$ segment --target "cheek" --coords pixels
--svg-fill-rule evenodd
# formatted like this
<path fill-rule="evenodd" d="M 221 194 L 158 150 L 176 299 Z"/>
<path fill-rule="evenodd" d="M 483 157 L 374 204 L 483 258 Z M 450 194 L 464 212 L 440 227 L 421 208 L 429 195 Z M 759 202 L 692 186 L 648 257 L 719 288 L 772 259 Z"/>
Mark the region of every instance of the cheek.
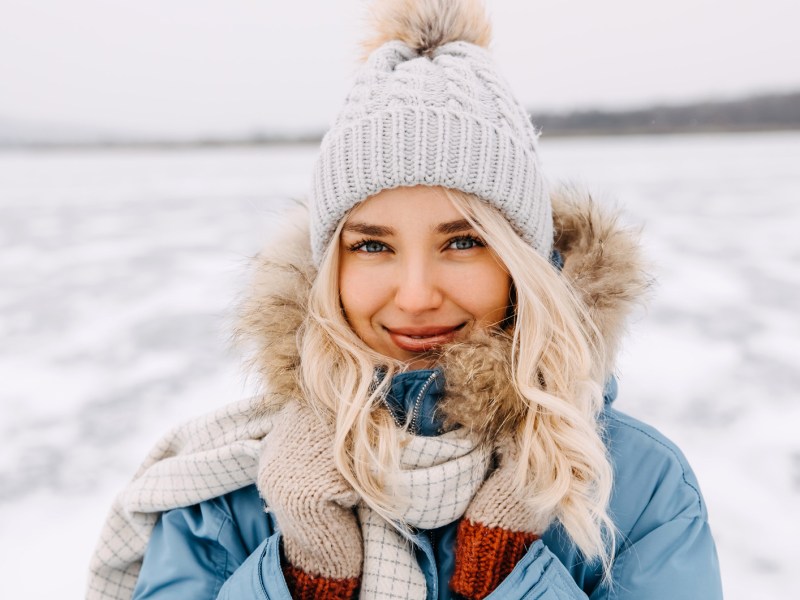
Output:
<path fill-rule="evenodd" d="M 486 268 L 473 279 L 473 284 L 470 305 L 471 311 L 478 321 L 486 323 L 491 322 L 499 322 L 505 317 L 510 301 L 511 278 L 505 271 L 493 265 L 492 267 Z"/>
<path fill-rule="evenodd" d="M 347 318 L 353 328 L 359 333 L 358 329 L 377 311 L 380 306 L 378 295 L 380 288 L 364 269 L 355 268 L 344 263 L 340 268 L 339 281 L 340 299 Z"/>

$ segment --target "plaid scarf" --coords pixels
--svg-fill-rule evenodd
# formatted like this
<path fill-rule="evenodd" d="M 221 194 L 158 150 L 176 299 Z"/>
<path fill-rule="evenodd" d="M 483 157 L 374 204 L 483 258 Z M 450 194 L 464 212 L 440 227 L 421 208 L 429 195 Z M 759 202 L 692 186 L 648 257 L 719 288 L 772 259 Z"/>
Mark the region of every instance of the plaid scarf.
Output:
<path fill-rule="evenodd" d="M 105 522 L 90 564 L 87 600 L 129 600 L 132 595 L 151 533 L 160 513 L 171 509 L 194 505 L 252 484 L 256 478 L 262 438 L 271 430 L 272 424 L 269 418 L 254 419 L 260 400 L 253 398 L 229 405 L 215 412 L 177 427 L 162 438 L 150 452 L 130 483 L 117 497 Z"/>
<path fill-rule="evenodd" d="M 401 463 L 403 468 L 398 481 L 398 493 L 412 500 L 402 516 L 405 523 L 420 529 L 434 529 L 455 521 L 463 515 L 472 498 L 483 482 L 490 464 L 491 454 L 485 446 L 476 444 L 458 430 L 436 437 L 410 436 L 409 444 L 404 448 Z M 394 527 L 364 505 L 358 509 L 364 543 L 364 561 L 360 598 L 364 600 L 400 600 L 425 599 L 427 595 L 425 578 L 416 560 L 413 548 Z"/>
<path fill-rule="evenodd" d="M 162 438 L 150 452 L 130 483 L 117 497 L 105 522 L 91 561 L 87 600 L 130 600 L 152 530 L 161 512 L 200 503 L 255 483 L 263 438 L 273 429 L 270 416 L 254 418 L 259 412 L 259 399 L 255 398 L 229 405 L 215 412 L 177 427 Z M 403 516 L 408 525 L 426 529 L 438 527 L 459 519 L 483 481 L 490 463 L 491 451 L 454 431 L 439 437 L 410 437 L 402 456 L 403 471 L 397 481 L 397 492 L 413 499 Z M 364 545 L 364 566 L 362 576 L 361 599 L 423 599 L 427 596 L 425 580 L 410 544 L 396 528 L 363 505 L 358 510 Z"/>

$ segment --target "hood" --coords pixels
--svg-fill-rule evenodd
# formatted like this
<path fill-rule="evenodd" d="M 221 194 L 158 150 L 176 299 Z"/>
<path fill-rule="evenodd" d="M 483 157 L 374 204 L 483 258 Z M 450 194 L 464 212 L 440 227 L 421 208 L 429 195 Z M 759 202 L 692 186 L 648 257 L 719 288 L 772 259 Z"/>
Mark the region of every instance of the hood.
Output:
<path fill-rule="evenodd" d="M 554 246 L 561 254 L 563 261 L 562 276 L 569 280 L 581 299 L 605 343 L 607 354 L 606 374 L 611 375 L 628 316 L 636 304 L 644 298 L 650 279 L 645 271 L 638 241 L 638 233 L 620 224 L 618 212 L 599 205 L 588 192 L 565 186 L 552 195 L 555 237 Z M 258 374 L 265 390 L 280 396 L 299 398 L 297 333 L 306 314 L 306 302 L 317 271 L 311 256 L 306 208 L 298 206 L 281 235 L 275 237 L 267 248 L 255 258 L 252 283 L 241 303 L 235 338 L 246 345 L 251 368 Z"/>

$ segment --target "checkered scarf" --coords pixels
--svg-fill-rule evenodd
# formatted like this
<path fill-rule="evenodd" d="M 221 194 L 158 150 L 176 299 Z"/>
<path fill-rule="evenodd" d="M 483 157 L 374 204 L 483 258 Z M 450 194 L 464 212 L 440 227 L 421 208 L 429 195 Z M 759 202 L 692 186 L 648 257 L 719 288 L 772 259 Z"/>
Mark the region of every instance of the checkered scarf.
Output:
<path fill-rule="evenodd" d="M 272 428 L 272 418 L 266 417 L 254 418 L 259 408 L 259 399 L 248 399 L 173 429 L 152 449 L 128 486 L 118 495 L 106 520 L 91 561 L 87 600 L 130 600 L 152 530 L 162 511 L 194 505 L 255 483 L 262 441 Z M 408 525 L 426 529 L 442 526 L 460 518 L 484 479 L 490 460 L 490 451 L 454 431 L 439 437 L 410 437 L 402 456 L 403 471 L 397 481 L 397 493 L 414 499 L 403 516 Z M 364 566 L 362 576 L 361 599 L 426 598 L 426 584 L 410 543 L 392 526 L 371 510 L 362 506 L 359 510 L 364 546 Z"/>
<path fill-rule="evenodd" d="M 180 426 L 168 433 L 150 452 L 130 483 L 117 497 L 105 522 L 90 564 L 87 600 L 129 600 L 133 593 L 149 538 L 160 513 L 171 509 L 194 505 L 252 484 L 256 478 L 262 438 L 273 428 L 269 418 L 254 419 L 261 401 L 255 398 L 229 405 L 218 411 Z"/>
<path fill-rule="evenodd" d="M 422 529 L 433 529 L 455 521 L 463 515 L 470 501 L 483 482 L 489 467 L 491 454 L 485 446 L 476 444 L 456 430 L 437 437 L 409 436 L 409 443 L 404 449 L 401 461 L 402 471 L 397 482 L 397 493 L 413 500 L 401 516 L 406 524 Z M 364 600 L 402 600 L 425 599 L 427 595 L 425 578 L 416 560 L 413 549 L 398 531 L 372 510 L 362 505 L 358 509 L 364 545 L 364 560 L 360 598 Z"/>

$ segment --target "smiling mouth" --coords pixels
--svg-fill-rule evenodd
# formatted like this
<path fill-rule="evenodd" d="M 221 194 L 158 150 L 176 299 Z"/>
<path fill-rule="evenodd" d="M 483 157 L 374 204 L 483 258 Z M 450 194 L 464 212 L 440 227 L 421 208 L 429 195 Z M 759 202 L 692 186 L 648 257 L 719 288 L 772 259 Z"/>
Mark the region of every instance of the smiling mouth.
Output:
<path fill-rule="evenodd" d="M 413 352 L 423 352 L 431 350 L 454 341 L 459 332 L 466 324 L 466 322 L 455 326 L 441 326 L 391 329 L 385 328 L 393 342 L 397 347 L 403 350 Z"/>

